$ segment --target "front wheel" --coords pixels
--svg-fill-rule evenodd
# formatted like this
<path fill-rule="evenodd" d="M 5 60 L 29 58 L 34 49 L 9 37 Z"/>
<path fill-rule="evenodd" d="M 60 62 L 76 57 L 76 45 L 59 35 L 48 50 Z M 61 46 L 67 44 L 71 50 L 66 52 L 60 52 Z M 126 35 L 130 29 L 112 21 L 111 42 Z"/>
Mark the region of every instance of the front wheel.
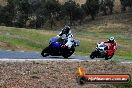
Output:
<path fill-rule="evenodd" d="M 44 57 L 49 56 L 49 54 L 45 52 L 49 49 L 48 48 L 47 46 L 46 48 L 42 50 L 41 55 Z"/>
<path fill-rule="evenodd" d="M 40 54 L 44 57 L 49 56 L 49 54 L 47 53 L 42 53 Z"/>
<path fill-rule="evenodd" d="M 93 59 L 97 56 L 95 56 L 95 52 L 92 52 L 90 56 L 91 59 Z"/>

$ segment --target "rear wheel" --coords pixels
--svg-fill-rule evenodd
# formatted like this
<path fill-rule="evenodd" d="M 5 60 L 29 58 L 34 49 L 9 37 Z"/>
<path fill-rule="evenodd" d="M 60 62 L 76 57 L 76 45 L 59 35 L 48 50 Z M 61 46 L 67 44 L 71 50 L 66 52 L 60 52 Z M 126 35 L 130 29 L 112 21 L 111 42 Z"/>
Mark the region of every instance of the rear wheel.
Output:
<path fill-rule="evenodd" d="M 64 55 L 61 55 L 65 58 L 68 58 L 69 57 L 74 53 L 75 49 L 76 48 L 72 48 L 68 50 L 66 50 L 68 51 L 62 54 Z"/>
<path fill-rule="evenodd" d="M 105 60 L 111 59 L 113 56 L 113 55 L 111 56 L 107 56 L 106 55 Z"/>

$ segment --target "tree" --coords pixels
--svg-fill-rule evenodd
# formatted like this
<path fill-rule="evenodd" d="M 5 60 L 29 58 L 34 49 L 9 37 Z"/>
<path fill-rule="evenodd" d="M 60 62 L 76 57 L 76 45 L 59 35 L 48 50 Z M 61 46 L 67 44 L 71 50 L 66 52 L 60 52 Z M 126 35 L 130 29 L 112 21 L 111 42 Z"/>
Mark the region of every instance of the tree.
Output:
<path fill-rule="evenodd" d="M 12 26 L 12 21 L 14 17 L 15 13 L 14 12 L 14 5 L 11 3 L 7 3 L 7 5 L 6 6 L 2 6 L 0 10 L 0 23 L 3 23 L 7 26 Z"/>
<path fill-rule="evenodd" d="M 26 27 L 26 23 L 28 19 L 28 18 L 31 14 L 32 12 L 30 2 L 29 4 L 28 0 L 17 0 L 17 4 L 14 6 L 16 6 L 15 11 L 16 9 L 16 14 L 14 20 L 14 22 L 15 26 L 20 27 Z"/>
<path fill-rule="evenodd" d="M 85 4 L 82 5 L 82 7 L 87 15 L 91 14 L 89 15 L 91 15 L 93 21 L 95 18 L 96 14 L 98 14 L 99 10 L 99 0 L 87 0 Z"/>
<path fill-rule="evenodd" d="M 83 16 L 84 18 L 85 13 L 83 9 L 79 6 L 76 8 L 76 14 L 75 12 L 76 16 L 75 14 L 76 18 L 77 19 L 82 19 Z"/>
<path fill-rule="evenodd" d="M 108 10 L 111 15 L 113 13 L 114 1 L 116 0 L 101 0 L 100 3 L 100 11 L 103 11 L 103 13 L 105 16 L 106 14 L 107 16 Z"/>
<path fill-rule="evenodd" d="M 132 7 L 132 0 L 120 0 L 121 4 L 121 12 L 125 12 L 126 11 L 126 7 Z"/>
<path fill-rule="evenodd" d="M 80 7 L 81 6 L 74 1 L 70 0 L 66 2 L 65 2 L 63 6 L 63 14 L 68 17 L 69 17 L 70 23 L 71 26 L 73 22 L 75 20 L 82 19 L 82 18 L 84 14 L 84 13 L 83 9 Z"/>
<path fill-rule="evenodd" d="M 37 16 L 36 23 L 36 28 L 39 28 L 43 26 L 44 25 L 44 21 L 45 23 L 49 18 L 49 14 L 46 8 L 42 7 L 41 7 L 37 9 L 36 12 L 36 18 Z"/>
<path fill-rule="evenodd" d="M 48 14 L 47 18 L 48 16 L 50 23 L 50 25 L 51 29 L 53 25 L 55 25 L 54 19 L 58 17 L 56 16 L 60 16 L 57 14 L 60 14 L 61 9 L 61 5 L 58 1 L 54 0 L 49 0 L 45 1 L 42 5 L 43 5 L 43 9 L 45 9 L 45 11 L 49 12 L 46 14 Z"/>

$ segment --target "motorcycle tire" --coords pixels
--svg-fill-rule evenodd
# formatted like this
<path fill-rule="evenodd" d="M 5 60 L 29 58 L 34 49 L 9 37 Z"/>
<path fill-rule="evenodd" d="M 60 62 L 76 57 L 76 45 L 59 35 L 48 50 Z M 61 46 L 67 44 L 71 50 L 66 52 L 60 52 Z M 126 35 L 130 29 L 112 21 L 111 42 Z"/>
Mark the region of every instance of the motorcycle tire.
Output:
<path fill-rule="evenodd" d="M 96 56 L 95 57 L 94 52 L 92 52 L 90 56 L 91 59 L 94 59 Z"/>
<path fill-rule="evenodd" d="M 105 59 L 106 60 L 108 60 L 112 58 L 113 56 L 114 55 L 110 56 L 106 56 Z"/>
<path fill-rule="evenodd" d="M 76 48 L 72 48 L 67 52 L 63 53 L 63 55 L 61 55 L 65 58 L 68 58 L 69 57 L 74 53 L 75 49 Z"/>
<path fill-rule="evenodd" d="M 49 56 L 49 54 L 45 52 L 49 49 L 48 48 L 47 46 L 46 48 L 42 50 L 41 55 L 44 57 Z"/>

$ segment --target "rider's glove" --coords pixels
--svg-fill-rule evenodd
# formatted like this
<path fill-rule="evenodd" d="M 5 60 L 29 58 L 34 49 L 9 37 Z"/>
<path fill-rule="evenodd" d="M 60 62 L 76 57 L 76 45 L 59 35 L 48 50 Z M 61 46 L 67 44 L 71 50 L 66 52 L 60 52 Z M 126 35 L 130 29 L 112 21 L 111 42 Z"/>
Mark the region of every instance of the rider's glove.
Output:
<path fill-rule="evenodd" d="M 67 48 L 67 46 L 66 45 L 62 45 L 61 48 Z"/>
<path fill-rule="evenodd" d="M 59 35 L 55 36 L 59 38 L 60 36 Z"/>

